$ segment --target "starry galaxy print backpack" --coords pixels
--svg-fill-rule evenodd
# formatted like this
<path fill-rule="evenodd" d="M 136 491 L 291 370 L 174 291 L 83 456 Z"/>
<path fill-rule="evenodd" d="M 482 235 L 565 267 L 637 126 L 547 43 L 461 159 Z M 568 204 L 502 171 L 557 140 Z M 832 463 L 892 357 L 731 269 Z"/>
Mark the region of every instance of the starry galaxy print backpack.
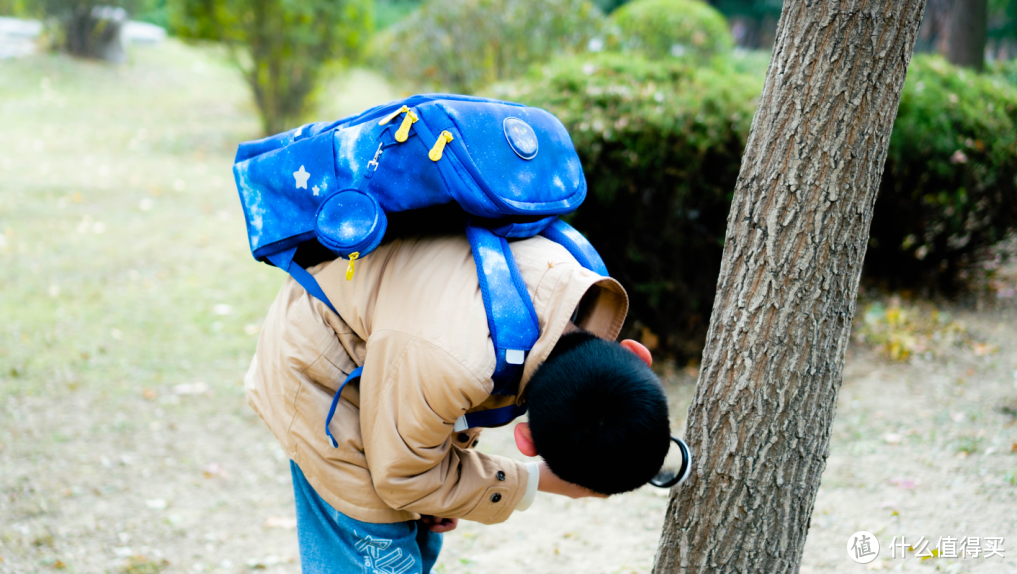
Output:
<path fill-rule="evenodd" d="M 333 307 L 312 276 L 293 260 L 298 247 L 316 241 L 349 262 L 346 279 L 353 278 L 356 260 L 366 258 L 380 244 L 387 227 L 387 213 L 404 212 L 456 202 L 469 216 L 465 231 L 472 248 L 497 358 L 493 392 L 505 395 L 515 394 L 525 358 L 540 334 L 536 314 L 506 240 L 540 234 L 564 246 L 583 266 L 606 277 L 607 271 L 598 253 L 580 233 L 557 217 L 574 211 L 586 197 L 587 187 L 582 168 L 567 130 L 558 119 L 544 110 L 515 103 L 450 94 L 424 94 L 385 104 L 331 123 L 312 123 L 274 136 L 240 144 L 233 169 L 245 216 L 253 257 L 289 272 L 312 295 Z M 457 428 L 503 424 L 523 412 L 518 406 L 482 412 L 457 424 Z"/>

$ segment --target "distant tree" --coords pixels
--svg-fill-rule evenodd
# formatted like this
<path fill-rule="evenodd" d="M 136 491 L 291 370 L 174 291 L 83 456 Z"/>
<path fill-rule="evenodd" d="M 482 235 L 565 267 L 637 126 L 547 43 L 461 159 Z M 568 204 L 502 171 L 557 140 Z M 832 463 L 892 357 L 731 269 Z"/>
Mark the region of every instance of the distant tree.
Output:
<path fill-rule="evenodd" d="M 630 0 L 592 0 L 592 3 L 598 7 L 604 14 L 608 14 L 627 3 Z"/>
<path fill-rule="evenodd" d="M 585 50 L 592 39 L 601 33 L 604 19 L 600 10 L 586 0 L 430 0 L 372 40 L 371 59 L 392 79 L 422 89 L 470 93 L 488 84 L 522 74 L 533 64 L 545 61 L 559 53 Z"/>
<path fill-rule="evenodd" d="M 970 68 L 980 71 L 984 69 L 984 55 L 987 38 L 988 16 L 988 0 L 955 0 L 950 20 L 946 57 L 953 64 Z"/>
<path fill-rule="evenodd" d="M 714 0 L 709 3 L 719 10 L 731 23 L 737 45 L 747 48 L 769 50 L 773 42 L 775 32 L 782 5 L 782 0 Z"/>
<path fill-rule="evenodd" d="M 373 3 L 369 0 L 301 0 L 297 2 L 285 0 L 172 0 L 171 19 L 173 30 L 182 37 L 220 41 L 227 47 L 251 89 L 260 113 L 264 134 L 273 134 L 296 126 L 306 111 L 325 64 L 343 65 L 357 56 L 373 27 Z"/>
<path fill-rule="evenodd" d="M 0 16 L 13 17 L 20 17 L 28 15 L 29 9 L 28 3 L 24 0 L 0 0 Z"/>
<path fill-rule="evenodd" d="M 424 0 L 376 0 L 375 7 L 375 23 L 378 30 L 385 29 L 399 21 L 422 4 Z"/>
<path fill-rule="evenodd" d="M 102 59 L 120 63 L 126 59 L 123 43 L 122 30 L 130 15 L 141 9 L 145 0 L 0 0 L 0 15 L 41 18 L 51 24 L 52 47 L 80 57 Z"/>
<path fill-rule="evenodd" d="M 989 0 L 989 24 L 988 35 L 992 43 L 992 50 L 996 59 L 1007 59 L 1017 57 L 1017 0 Z"/>

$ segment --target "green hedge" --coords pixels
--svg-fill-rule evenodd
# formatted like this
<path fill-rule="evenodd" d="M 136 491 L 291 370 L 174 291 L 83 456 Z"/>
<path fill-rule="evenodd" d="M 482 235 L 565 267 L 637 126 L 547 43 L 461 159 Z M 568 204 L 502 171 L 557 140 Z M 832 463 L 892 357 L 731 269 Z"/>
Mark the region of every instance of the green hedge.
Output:
<path fill-rule="evenodd" d="M 560 117 L 572 135 L 585 169 L 590 192 L 587 201 L 571 219 L 600 250 L 612 274 L 628 288 L 632 300 L 628 335 L 659 342 L 661 352 L 694 359 L 701 349 L 715 290 L 729 206 L 745 142 L 765 74 L 765 59 L 757 59 L 760 68 L 750 73 L 736 73 L 737 65 L 694 68 L 674 59 L 649 61 L 631 55 L 603 54 L 554 61 L 520 82 L 493 87 L 488 94 L 545 108 Z M 1000 80 L 961 72 L 938 58 L 916 56 L 909 72 L 892 138 L 874 218 L 865 274 L 871 279 L 901 286 L 935 285 L 951 289 L 962 265 L 975 249 L 993 241 L 1017 223 L 1017 149 L 1014 142 L 1017 107 L 1017 91 Z"/>
<path fill-rule="evenodd" d="M 675 60 L 647 61 L 630 55 L 604 54 L 553 62 L 528 81 L 493 88 L 492 95 L 541 107 L 554 112 L 569 129 L 584 165 L 589 189 L 588 199 L 571 220 L 598 247 L 612 275 L 622 281 L 631 294 L 630 332 L 650 343 L 657 337 L 661 348 L 689 356 L 697 354 L 707 325 L 720 261 L 729 204 L 762 78 L 694 68 Z"/>
<path fill-rule="evenodd" d="M 958 280 L 977 249 L 998 242 L 1017 221 L 1017 90 L 1003 80 L 952 66 L 939 56 L 916 56 L 912 61 L 901 98 L 872 225 L 870 244 L 866 259 L 866 275 L 893 288 L 916 288 L 933 287 L 950 295 L 960 287 Z"/>
<path fill-rule="evenodd" d="M 734 42 L 723 15 L 711 6 L 698 0 L 637 0 L 622 6 L 611 14 L 609 22 L 616 27 L 615 36 L 610 43 L 620 50 L 640 53 L 650 59 L 665 59 L 673 57 L 687 58 L 698 63 L 708 62 L 714 56 L 727 54 L 733 48 Z"/>

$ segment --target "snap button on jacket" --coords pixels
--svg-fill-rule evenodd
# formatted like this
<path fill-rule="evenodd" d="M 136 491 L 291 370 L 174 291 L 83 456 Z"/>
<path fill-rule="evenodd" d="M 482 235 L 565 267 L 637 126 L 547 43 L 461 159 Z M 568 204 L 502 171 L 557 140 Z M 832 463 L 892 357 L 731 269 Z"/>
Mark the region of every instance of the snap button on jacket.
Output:
<path fill-rule="evenodd" d="M 310 269 L 339 314 L 305 292 L 297 283 L 288 277 L 267 315 L 245 383 L 246 397 L 320 496 L 340 512 L 360 521 L 383 523 L 414 520 L 425 514 L 491 524 L 506 520 L 525 493 L 528 473 L 524 464 L 510 459 L 470 449 L 480 429 L 470 429 L 465 440 L 452 430 L 457 418 L 466 413 L 519 402 L 529 378 L 553 348 L 578 306 L 577 326 L 612 341 L 620 332 L 627 310 L 627 295 L 616 281 L 585 270 L 564 248 L 539 236 L 509 244 L 536 309 L 541 336 L 526 358 L 517 396 L 491 395 L 495 356 L 473 258 L 465 236 L 395 240 L 358 262 L 352 281 L 346 281 L 347 260 L 335 260 Z M 347 375 L 358 366 L 365 367 L 360 380 L 345 387 L 330 428 L 340 446 L 332 448 L 323 429 L 333 395 Z"/>

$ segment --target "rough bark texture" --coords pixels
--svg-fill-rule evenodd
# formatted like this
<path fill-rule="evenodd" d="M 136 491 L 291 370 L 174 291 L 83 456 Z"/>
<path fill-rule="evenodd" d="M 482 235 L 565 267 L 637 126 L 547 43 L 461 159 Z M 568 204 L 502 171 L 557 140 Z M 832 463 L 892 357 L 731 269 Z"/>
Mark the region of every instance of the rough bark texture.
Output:
<path fill-rule="evenodd" d="M 746 148 L 732 204 L 718 287 L 698 384 L 689 413 L 686 438 L 697 459 L 688 483 L 672 491 L 654 571 L 658 574 L 704 572 L 797 572 L 828 451 L 830 434 L 875 199 L 904 80 L 926 0 L 785 0 L 770 68 Z"/>
<path fill-rule="evenodd" d="M 987 0 L 954 0 L 949 26 L 948 39 L 946 54 L 948 60 L 953 64 L 971 68 L 980 71 L 984 68 L 984 53 L 986 49 L 988 17 Z"/>

